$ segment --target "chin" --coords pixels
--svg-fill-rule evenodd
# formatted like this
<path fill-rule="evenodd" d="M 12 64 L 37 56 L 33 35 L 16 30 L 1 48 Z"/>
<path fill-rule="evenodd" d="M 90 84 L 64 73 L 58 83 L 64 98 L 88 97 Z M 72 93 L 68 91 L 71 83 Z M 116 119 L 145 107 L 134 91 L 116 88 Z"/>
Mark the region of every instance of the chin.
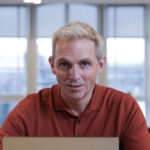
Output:
<path fill-rule="evenodd" d="M 81 95 L 77 94 L 71 94 L 73 95 L 68 95 L 69 98 L 73 100 L 80 100 L 84 98 L 84 95 L 79 94 Z"/>

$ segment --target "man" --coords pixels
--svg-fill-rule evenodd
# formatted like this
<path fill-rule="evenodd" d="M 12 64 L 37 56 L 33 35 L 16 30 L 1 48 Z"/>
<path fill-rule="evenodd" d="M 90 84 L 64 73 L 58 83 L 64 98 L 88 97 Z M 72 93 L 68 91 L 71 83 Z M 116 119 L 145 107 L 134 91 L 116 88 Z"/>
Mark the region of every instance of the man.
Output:
<path fill-rule="evenodd" d="M 63 27 L 54 34 L 53 39 L 53 56 L 48 59 L 53 73 L 57 76 L 58 85 L 55 85 L 51 88 L 44 89 L 34 94 L 29 95 L 16 106 L 14 110 L 10 113 L 0 129 L 1 140 L 3 136 L 36 136 L 73 137 L 77 136 L 84 137 L 118 137 L 120 142 L 120 150 L 150 150 L 150 135 L 147 129 L 146 122 L 138 105 L 134 99 L 128 94 L 106 87 L 100 86 L 95 83 L 97 75 L 98 75 L 102 72 L 106 59 L 102 52 L 102 39 L 94 29 L 87 24 L 79 22 L 74 22 Z"/>

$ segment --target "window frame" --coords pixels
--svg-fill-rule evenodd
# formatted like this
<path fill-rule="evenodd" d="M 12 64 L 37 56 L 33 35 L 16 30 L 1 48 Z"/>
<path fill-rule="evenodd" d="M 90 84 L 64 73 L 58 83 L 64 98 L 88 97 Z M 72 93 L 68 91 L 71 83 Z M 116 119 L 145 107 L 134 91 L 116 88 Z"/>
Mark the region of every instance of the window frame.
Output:
<path fill-rule="evenodd" d="M 146 32 L 147 33 L 149 31 L 148 26 L 150 26 L 150 21 L 149 19 L 149 23 L 145 20 L 148 20 L 148 16 L 150 16 L 150 4 L 149 7 L 146 5 L 140 4 L 142 5 L 121 5 L 117 4 L 119 5 L 110 5 L 104 6 L 104 32 L 106 32 L 107 28 L 107 21 L 105 19 L 107 15 L 106 8 L 111 6 L 114 7 L 122 7 L 126 6 L 129 7 L 133 7 L 142 6 L 144 9 L 144 17 L 145 15 L 144 22 L 144 30 L 145 34 L 143 38 L 144 38 L 145 42 L 145 56 L 144 73 L 144 85 L 145 89 L 144 96 L 134 96 L 134 97 L 137 102 L 144 101 L 145 103 L 145 108 L 146 110 L 145 115 L 148 127 L 149 125 L 150 127 L 150 109 L 149 111 L 150 105 L 150 94 L 148 94 L 148 90 L 150 90 L 150 86 L 149 87 L 148 84 L 149 82 L 149 86 L 150 84 L 150 78 L 148 76 L 148 72 L 149 68 L 148 67 L 148 63 L 150 63 L 150 60 L 148 60 L 148 55 L 150 59 L 150 44 L 149 46 L 148 41 L 150 41 L 150 39 L 148 37 L 150 36 L 150 32 L 147 36 Z M 106 43 L 108 36 L 104 35 L 104 36 L 105 46 L 106 44 Z M 107 77 L 107 73 L 108 67 L 106 63 L 106 74 L 105 74 Z M 105 83 L 107 86 L 107 79 L 106 77 Z M 105 48 L 105 49 L 107 53 L 107 45 Z M 116 36 L 115 38 L 120 38 Z M 127 36 L 123 38 L 128 38 Z M 129 38 L 131 38 L 130 36 Z M 133 38 L 135 38 L 134 36 Z"/>

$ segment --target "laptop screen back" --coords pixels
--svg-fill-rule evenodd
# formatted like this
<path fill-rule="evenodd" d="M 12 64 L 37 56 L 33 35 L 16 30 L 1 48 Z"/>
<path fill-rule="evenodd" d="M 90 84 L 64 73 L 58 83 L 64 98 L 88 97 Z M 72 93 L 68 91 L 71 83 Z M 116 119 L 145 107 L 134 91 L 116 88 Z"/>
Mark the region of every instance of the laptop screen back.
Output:
<path fill-rule="evenodd" d="M 5 137 L 3 138 L 3 142 L 2 144 L 3 150 L 119 150 L 119 143 L 118 138 L 108 138 L 90 137 L 77 137 L 79 138 L 73 137 Z"/>

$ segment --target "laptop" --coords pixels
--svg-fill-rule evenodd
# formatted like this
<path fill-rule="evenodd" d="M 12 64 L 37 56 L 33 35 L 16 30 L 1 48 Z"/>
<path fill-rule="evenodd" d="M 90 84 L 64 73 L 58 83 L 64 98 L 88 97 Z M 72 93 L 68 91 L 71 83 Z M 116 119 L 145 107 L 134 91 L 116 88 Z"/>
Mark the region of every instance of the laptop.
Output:
<path fill-rule="evenodd" d="M 2 147 L 3 149 L 1 150 L 119 150 L 119 142 L 118 138 L 114 138 L 108 137 L 104 138 L 98 137 L 4 137 L 3 140 Z"/>

